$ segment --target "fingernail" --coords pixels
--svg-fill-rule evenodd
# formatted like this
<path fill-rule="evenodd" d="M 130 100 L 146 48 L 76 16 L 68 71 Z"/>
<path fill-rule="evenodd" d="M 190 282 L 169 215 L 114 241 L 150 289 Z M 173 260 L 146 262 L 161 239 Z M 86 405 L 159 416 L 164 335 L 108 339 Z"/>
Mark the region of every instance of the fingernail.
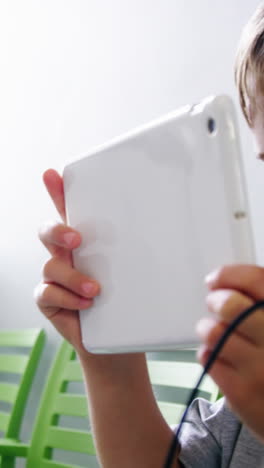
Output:
<path fill-rule="evenodd" d="M 196 334 L 201 338 L 203 338 L 211 329 L 213 325 L 212 320 L 209 318 L 202 318 L 196 325 L 195 330 Z"/>
<path fill-rule="evenodd" d="M 212 271 L 214 272 L 210 272 L 207 276 L 206 274 L 205 281 L 205 283 L 209 286 L 213 284 L 215 280 L 217 275 L 217 271 Z"/>
<path fill-rule="evenodd" d="M 75 233 L 69 232 L 65 234 L 64 234 L 63 238 L 65 242 L 67 245 L 67 246 L 71 247 L 73 242 L 76 237 Z"/>
<path fill-rule="evenodd" d="M 95 284 L 90 282 L 87 282 L 82 284 L 82 289 L 85 294 L 89 296 L 90 295 L 94 295 L 96 291 L 96 286 Z"/>

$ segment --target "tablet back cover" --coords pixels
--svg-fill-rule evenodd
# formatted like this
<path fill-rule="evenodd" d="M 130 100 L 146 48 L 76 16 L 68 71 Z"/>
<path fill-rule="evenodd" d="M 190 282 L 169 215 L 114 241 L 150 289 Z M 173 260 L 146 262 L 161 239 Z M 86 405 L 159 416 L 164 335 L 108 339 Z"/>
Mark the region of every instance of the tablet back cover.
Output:
<path fill-rule="evenodd" d="M 82 234 L 83 243 L 74 253 L 74 265 L 80 271 L 97 279 L 102 287 L 101 293 L 90 309 L 80 312 L 82 336 L 84 345 L 88 351 L 102 353 L 175 349 L 196 344 L 195 323 L 206 313 L 204 277 L 213 269 L 227 263 L 254 261 L 252 241 L 234 110 L 231 100 L 226 95 L 207 99 L 198 105 L 186 107 L 93 151 L 88 155 L 67 165 L 64 170 L 64 184 L 68 223 Z"/>

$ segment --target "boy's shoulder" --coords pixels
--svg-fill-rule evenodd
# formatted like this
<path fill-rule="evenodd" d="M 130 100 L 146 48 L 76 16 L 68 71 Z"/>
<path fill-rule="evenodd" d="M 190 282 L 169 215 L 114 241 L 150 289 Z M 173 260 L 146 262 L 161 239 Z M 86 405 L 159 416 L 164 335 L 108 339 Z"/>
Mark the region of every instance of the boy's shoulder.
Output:
<path fill-rule="evenodd" d="M 220 466 L 223 468 L 247 468 L 250 466 L 260 466 L 264 461 L 264 447 L 246 427 L 242 425 L 238 419 L 227 405 L 225 398 L 222 398 L 215 403 L 211 403 L 204 399 L 198 398 L 192 404 L 187 415 L 180 437 L 181 450 L 180 459 L 184 466 L 190 466 L 193 468 L 204 466 L 210 466 L 210 468 L 217 468 Z"/>

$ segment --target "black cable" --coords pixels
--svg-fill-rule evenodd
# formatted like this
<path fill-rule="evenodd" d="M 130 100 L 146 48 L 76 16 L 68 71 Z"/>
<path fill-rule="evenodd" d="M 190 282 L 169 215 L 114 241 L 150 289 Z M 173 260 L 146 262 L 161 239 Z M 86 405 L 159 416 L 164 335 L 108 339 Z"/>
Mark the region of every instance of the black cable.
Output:
<path fill-rule="evenodd" d="M 192 390 L 187 402 L 187 406 L 182 417 L 179 425 L 176 432 L 173 437 L 172 442 L 169 449 L 164 466 L 164 468 L 170 468 L 174 459 L 175 454 L 178 448 L 179 441 L 179 437 L 182 427 L 184 421 L 188 411 L 189 407 L 193 400 L 196 396 L 199 390 L 199 387 L 204 377 L 208 372 L 212 366 L 216 359 L 223 346 L 229 337 L 237 327 L 238 325 L 259 308 L 264 308 L 264 301 L 259 301 L 254 304 L 250 307 L 245 310 L 235 319 L 231 323 L 225 331 L 221 337 L 213 350 L 204 367 L 204 369 L 194 389 Z"/>

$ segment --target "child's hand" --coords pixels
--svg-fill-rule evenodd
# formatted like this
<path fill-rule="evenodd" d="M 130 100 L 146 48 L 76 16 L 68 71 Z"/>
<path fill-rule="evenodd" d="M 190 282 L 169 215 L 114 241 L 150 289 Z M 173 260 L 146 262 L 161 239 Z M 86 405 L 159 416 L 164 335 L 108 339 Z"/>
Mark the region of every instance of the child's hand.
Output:
<path fill-rule="evenodd" d="M 56 223 L 50 223 L 45 225 L 40 229 L 39 236 L 41 241 L 51 254 L 51 258 L 47 261 L 43 268 L 43 281 L 35 288 L 35 296 L 37 304 L 44 315 L 51 320 L 56 329 L 70 342 L 71 342 L 78 352 L 83 352 L 83 348 L 81 340 L 79 318 L 77 310 L 81 309 L 85 309 L 91 306 L 93 302 L 93 298 L 99 293 L 99 284 L 94 280 L 85 276 L 73 268 L 72 259 L 72 250 L 78 247 L 81 242 L 81 237 L 79 233 L 64 224 Z M 52 170 L 45 171 L 43 179 L 47 189 L 64 223 L 65 221 L 65 207 L 63 185 L 62 179 L 56 171 Z"/>
<path fill-rule="evenodd" d="M 225 395 L 231 407 L 246 424 L 264 441 L 264 310 L 260 309 L 244 321 L 227 341 L 222 350 L 219 357 L 209 373 Z M 213 317 L 203 319 L 198 323 L 197 331 L 203 343 L 198 353 L 199 360 L 204 365 L 211 351 L 230 322 L 244 310 L 256 302 L 264 299 L 264 269 L 256 266 L 242 265 L 233 265 L 224 267 L 208 276 L 207 281 L 209 292 L 207 299 L 207 305 Z"/>

